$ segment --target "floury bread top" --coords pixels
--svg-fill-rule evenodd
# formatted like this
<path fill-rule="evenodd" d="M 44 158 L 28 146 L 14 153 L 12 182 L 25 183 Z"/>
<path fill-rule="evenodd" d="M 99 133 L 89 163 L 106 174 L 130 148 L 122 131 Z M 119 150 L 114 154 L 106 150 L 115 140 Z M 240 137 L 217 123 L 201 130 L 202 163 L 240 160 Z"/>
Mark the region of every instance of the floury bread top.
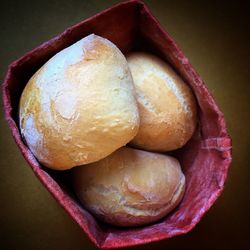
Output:
<path fill-rule="evenodd" d="M 82 39 L 54 56 L 34 74 L 27 84 L 21 96 L 19 114 L 21 133 L 32 152 L 41 163 L 48 167 L 59 170 L 69 169 L 76 166 L 93 162 L 103 158 L 127 143 L 136 135 L 139 124 L 139 116 L 134 92 L 133 81 L 125 57 L 115 45 L 106 39 L 92 34 Z"/>
<path fill-rule="evenodd" d="M 135 138 L 133 139 L 132 144 L 142 149 L 147 150 L 162 152 L 178 149 L 185 145 L 194 133 L 197 124 L 196 107 L 196 103 L 193 94 L 188 86 L 178 74 L 173 70 L 169 64 L 153 54 L 142 52 L 132 52 L 127 57 L 128 62 L 132 75 L 135 87 L 140 116 L 140 125 L 139 130 Z"/>

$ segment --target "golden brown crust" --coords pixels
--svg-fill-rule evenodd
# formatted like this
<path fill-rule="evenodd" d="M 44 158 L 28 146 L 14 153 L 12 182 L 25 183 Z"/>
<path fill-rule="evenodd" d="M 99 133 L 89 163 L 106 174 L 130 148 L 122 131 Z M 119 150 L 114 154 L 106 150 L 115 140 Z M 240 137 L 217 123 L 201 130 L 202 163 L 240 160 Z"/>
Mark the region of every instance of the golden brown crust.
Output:
<path fill-rule="evenodd" d="M 191 138 L 196 126 L 196 105 L 195 100 L 190 89 L 168 64 L 155 56 L 144 52 L 134 52 L 129 54 L 127 58 L 136 89 L 137 98 L 140 115 L 140 125 L 138 133 L 132 141 L 132 145 L 144 149 L 152 151 L 167 151 L 176 149 L 181 147 Z"/>
<path fill-rule="evenodd" d="M 116 46 L 106 39 L 94 35 L 90 35 L 63 50 L 50 59 L 28 82 L 21 96 L 19 114 L 21 132 L 33 154 L 37 157 L 39 161 L 48 167 L 60 170 L 68 169 L 80 165 L 100 160 L 128 142 L 136 135 L 139 124 L 139 118 L 132 78 L 125 58 Z"/>
<path fill-rule="evenodd" d="M 132 226 L 143 225 L 160 219 L 173 209 L 180 201 L 183 195 L 185 186 L 185 178 L 182 172 L 178 161 L 172 157 L 164 155 L 124 147 L 119 149 L 101 161 L 83 166 L 77 167 L 73 169 L 73 182 L 75 191 L 84 206 L 102 220 L 115 225 L 122 226 Z"/>

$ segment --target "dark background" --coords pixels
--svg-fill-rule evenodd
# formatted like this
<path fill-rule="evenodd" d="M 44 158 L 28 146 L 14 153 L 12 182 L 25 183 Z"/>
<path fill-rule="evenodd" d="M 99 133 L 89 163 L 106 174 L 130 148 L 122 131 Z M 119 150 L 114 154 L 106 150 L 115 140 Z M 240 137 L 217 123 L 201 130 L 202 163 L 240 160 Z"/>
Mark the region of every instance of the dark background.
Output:
<path fill-rule="evenodd" d="M 203 79 L 225 115 L 229 132 L 233 140 L 233 160 L 224 192 L 216 203 L 197 226 L 190 233 L 164 241 L 134 248 L 133 249 L 249 249 L 250 241 L 250 191 L 249 187 L 250 167 L 247 160 L 250 153 L 250 135 L 249 131 L 250 123 L 250 66 L 249 62 L 250 54 L 250 9 L 244 1 L 179 1 L 149 1 L 144 1 L 166 29 L 173 37 L 184 52 Z M 55 201 L 36 178 L 22 156 L 14 142 L 3 116 L 2 105 L 0 111 L 0 231 L 0 248 L 5 249 L 74 250 L 96 249 L 77 225 Z M 0 76 L 2 82 L 9 63 L 31 49 L 61 32 L 68 27 L 120 1 L 74 0 L 13 1 L 9 0 L 0 4 L 0 47 L 1 53 Z"/>

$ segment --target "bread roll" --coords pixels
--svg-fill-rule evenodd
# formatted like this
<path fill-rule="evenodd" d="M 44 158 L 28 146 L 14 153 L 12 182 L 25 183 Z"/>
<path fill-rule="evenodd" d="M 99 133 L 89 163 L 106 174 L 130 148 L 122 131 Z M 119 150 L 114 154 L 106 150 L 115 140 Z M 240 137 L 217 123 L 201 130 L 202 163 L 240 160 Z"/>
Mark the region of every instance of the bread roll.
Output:
<path fill-rule="evenodd" d="M 21 96 L 19 114 L 21 133 L 30 149 L 39 161 L 46 166 L 55 169 L 62 170 L 71 168 L 75 166 L 89 163 L 100 160 L 127 143 L 136 135 L 139 124 L 139 118 L 132 78 L 125 57 L 115 45 L 106 39 L 92 34 L 82 39 L 54 56 L 34 74 L 27 84 Z"/>
<path fill-rule="evenodd" d="M 177 206 L 183 196 L 185 184 L 185 178 L 181 170 L 179 162 L 172 157 L 164 155 L 124 147 L 119 149 L 109 156 L 95 163 L 84 166 L 77 167 L 73 169 L 73 184 L 75 192 L 84 206 L 96 216 L 100 219 L 108 223 L 119 226 L 134 226 L 143 225 L 160 219 Z"/>
<path fill-rule="evenodd" d="M 191 138 L 196 126 L 196 103 L 191 91 L 181 78 L 177 75 L 169 65 L 156 56 L 142 52 L 135 52 L 130 54 L 129 54 L 127 58 L 134 82 L 136 88 L 137 98 L 139 109 L 141 123 L 140 124 L 139 131 L 135 138 L 133 139 L 132 144 L 139 148 L 152 151 L 167 151 L 176 149 L 181 147 Z"/>

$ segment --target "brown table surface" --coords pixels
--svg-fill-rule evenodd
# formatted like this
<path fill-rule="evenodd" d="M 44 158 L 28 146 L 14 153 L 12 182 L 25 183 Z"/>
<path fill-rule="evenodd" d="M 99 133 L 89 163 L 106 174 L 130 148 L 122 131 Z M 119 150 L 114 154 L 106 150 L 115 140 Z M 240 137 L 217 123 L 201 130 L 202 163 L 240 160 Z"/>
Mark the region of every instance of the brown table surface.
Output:
<path fill-rule="evenodd" d="M 250 104 L 250 69 L 249 65 L 250 51 L 250 18 L 248 6 L 241 1 L 235 1 L 231 4 L 227 1 L 151 1 L 146 1 L 152 11 L 177 42 L 207 85 L 225 115 L 229 131 L 233 141 L 233 162 L 223 195 L 219 199 L 194 230 L 187 234 L 172 239 L 135 248 L 135 249 L 245 249 L 250 243 L 250 191 L 249 187 L 250 169 L 247 159 L 250 155 Z M 73 250 L 96 249 L 78 226 L 55 201 L 36 178 L 16 146 L 4 119 L 1 106 L 0 125 L 0 249 L 48 249 Z M 8 64 L 32 48 L 60 33 L 67 27 L 76 23 L 119 1 L 78 0 L 10 1 L 0 3 L 0 38 L 1 58 L 0 70 L 2 82 Z"/>

